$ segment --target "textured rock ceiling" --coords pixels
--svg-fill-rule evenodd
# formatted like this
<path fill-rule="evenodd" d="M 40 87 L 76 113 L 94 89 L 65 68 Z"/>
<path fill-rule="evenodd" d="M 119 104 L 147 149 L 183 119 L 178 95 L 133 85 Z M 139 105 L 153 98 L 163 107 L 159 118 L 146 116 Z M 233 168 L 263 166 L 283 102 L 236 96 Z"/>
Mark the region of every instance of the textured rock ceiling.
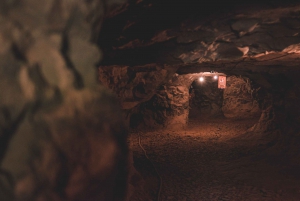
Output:
<path fill-rule="evenodd" d="M 214 0 L 208 1 L 201 5 L 197 2 L 191 0 L 185 1 L 135 0 L 112 12 L 108 15 L 103 27 L 98 42 L 104 53 L 104 60 L 102 65 L 125 65 L 136 68 L 151 63 L 167 65 L 177 69 L 177 73 L 182 74 L 211 70 L 232 71 L 236 72 L 243 71 L 267 72 L 271 73 L 284 70 L 293 70 L 297 67 L 300 56 L 300 3 L 291 0 L 283 1 L 254 1 L 246 3 L 242 2 L 224 1 L 220 3 Z"/>

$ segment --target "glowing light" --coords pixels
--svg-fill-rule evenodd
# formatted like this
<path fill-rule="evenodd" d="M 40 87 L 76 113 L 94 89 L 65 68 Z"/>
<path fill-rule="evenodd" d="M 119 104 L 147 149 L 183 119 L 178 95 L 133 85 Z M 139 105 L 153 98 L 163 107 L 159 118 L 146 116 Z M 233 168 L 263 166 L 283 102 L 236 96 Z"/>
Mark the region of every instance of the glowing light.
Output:
<path fill-rule="evenodd" d="M 199 80 L 201 82 L 205 81 L 204 80 L 204 77 L 200 77 Z"/>
<path fill-rule="evenodd" d="M 216 80 L 218 79 L 218 76 L 216 75 L 215 74 L 213 78 Z"/>

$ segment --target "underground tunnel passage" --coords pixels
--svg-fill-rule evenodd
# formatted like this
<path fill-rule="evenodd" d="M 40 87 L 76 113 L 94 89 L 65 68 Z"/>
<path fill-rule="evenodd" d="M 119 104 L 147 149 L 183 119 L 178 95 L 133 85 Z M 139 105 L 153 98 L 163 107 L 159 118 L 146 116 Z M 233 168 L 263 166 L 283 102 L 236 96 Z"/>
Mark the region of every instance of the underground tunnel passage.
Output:
<path fill-rule="evenodd" d="M 265 136 L 254 131 L 261 120 L 263 105 L 261 101 L 266 95 L 261 86 L 253 83 L 249 78 L 240 76 L 227 76 L 226 88 L 218 89 L 218 81 L 212 76 L 201 77 L 201 73 L 186 76 L 183 83 L 190 81 L 189 96 L 189 117 L 184 128 L 173 127 L 150 129 L 144 127 L 133 131 L 130 140 L 133 153 L 135 166 L 142 176 L 144 188 L 139 194 L 133 196 L 132 200 L 147 199 L 154 200 L 159 192 L 162 200 L 202 200 L 217 200 L 221 197 L 225 200 L 277 200 L 280 196 L 277 191 L 284 191 L 281 185 L 270 186 L 282 171 L 271 165 L 277 160 L 283 160 L 283 158 L 271 159 L 266 163 L 263 158 L 269 156 L 257 154 L 257 152 L 270 148 L 268 144 L 277 138 L 273 137 L 262 140 Z M 297 188 L 290 180 L 281 176 L 280 180 L 290 186 Z M 159 113 L 163 107 L 151 107 L 152 113 Z M 267 188 L 266 192 L 261 193 L 261 188 Z M 292 199 L 296 199 L 299 194 L 296 193 Z M 151 100 L 151 105 L 157 105 Z M 140 115 L 139 123 L 143 116 Z M 180 96 L 185 100 L 186 96 Z M 260 160 L 254 160 L 257 156 Z M 165 118 L 174 118 L 169 116 Z"/>
<path fill-rule="evenodd" d="M 17 0 L 15 1 L 0 1 L 0 201 L 39 201 L 43 200 L 66 201 L 153 201 L 216 201 L 220 200 L 241 201 L 298 201 L 300 197 L 300 103 L 300 36 L 300 3 L 296 0 L 275 0 L 242 2 L 210 0 L 198 6 L 199 2 L 192 0 L 115 0 L 61 1 Z M 218 82 L 211 76 L 204 76 L 205 72 L 218 72 Z M 220 75 L 226 76 L 226 83 L 219 87 Z"/>
<path fill-rule="evenodd" d="M 299 200 L 300 194 L 299 128 L 299 78 L 299 38 L 298 33 L 300 20 L 296 10 L 298 4 L 280 3 L 272 5 L 254 2 L 251 6 L 246 5 L 226 6 L 220 13 L 212 11 L 209 17 L 195 13 L 174 19 L 172 13 L 168 13 L 166 7 L 153 3 L 144 14 L 148 17 L 144 24 L 133 17 L 130 22 L 124 22 L 128 27 L 119 32 L 122 37 L 117 40 L 112 38 L 113 48 L 103 41 L 104 51 L 108 55 L 99 68 L 99 80 L 118 95 L 130 128 L 129 142 L 132 158 L 132 171 L 130 175 L 129 187 L 130 201 L 145 200 L 204 201 L 225 200 L 276 200 Z M 212 75 L 200 82 L 201 72 L 222 72 L 226 77 L 226 88 L 220 90 Z M 173 22 L 155 27 L 158 19 Z M 120 22 L 121 18 L 117 16 L 109 19 L 109 23 Z M 129 10 L 122 16 L 132 16 Z M 143 29 L 147 30 L 147 36 L 142 33 Z M 103 35 L 106 28 L 104 24 Z"/>
<path fill-rule="evenodd" d="M 211 75 L 213 76 L 209 76 L 205 77 L 201 76 L 192 83 L 190 88 L 189 91 L 189 119 L 202 118 L 216 117 L 221 116 L 223 115 L 222 111 L 223 97 L 223 89 L 218 88 L 218 75 Z"/>

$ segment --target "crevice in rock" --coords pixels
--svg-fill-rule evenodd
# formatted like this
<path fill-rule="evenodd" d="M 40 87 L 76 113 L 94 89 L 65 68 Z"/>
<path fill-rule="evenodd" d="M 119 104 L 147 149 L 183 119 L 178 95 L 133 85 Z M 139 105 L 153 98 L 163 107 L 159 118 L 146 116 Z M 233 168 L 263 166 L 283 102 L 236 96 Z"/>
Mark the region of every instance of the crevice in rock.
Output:
<path fill-rule="evenodd" d="M 61 53 L 65 61 L 68 68 L 73 72 L 74 78 L 74 87 L 78 89 L 82 89 L 84 86 L 83 80 L 80 74 L 76 69 L 74 65 L 68 55 L 69 45 L 69 40 L 67 35 L 65 34 L 63 34 L 61 48 Z"/>
<path fill-rule="evenodd" d="M 16 119 L 11 119 L 10 114 L 10 110 L 9 112 L 6 108 L 2 108 L 1 114 L 3 115 L 7 122 L 7 126 L 3 127 L 1 132 L 2 134 L 0 137 L 0 163 L 2 162 L 5 155 L 10 142 L 20 125 L 26 116 L 30 108 L 28 105 L 25 105 L 23 109 L 20 112 Z"/>

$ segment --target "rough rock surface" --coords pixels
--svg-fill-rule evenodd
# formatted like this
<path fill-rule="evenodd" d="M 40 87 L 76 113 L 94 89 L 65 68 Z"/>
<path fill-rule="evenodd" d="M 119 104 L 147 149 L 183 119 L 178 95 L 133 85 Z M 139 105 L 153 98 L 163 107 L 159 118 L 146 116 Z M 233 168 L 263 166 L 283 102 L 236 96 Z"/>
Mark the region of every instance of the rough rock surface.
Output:
<path fill-rule="evenodd" d="M 235 76 L 231 76 L 227 78 L 227 85 L 225 89 L 224 88 L 222 110 L 225 117 L 229 118 L 244 119 L 250 118 L 257 117 L 261 115 L 261 110 L 259 106 L 259 104 L 257 100 L 255 100 L 256 91 L 252 86 L 249 79 Z"/>
<path fill-rule="evenodd" d="M 101 83 L 115 92 L 118 96 L 121 102 L 123 109 L 131 109 L 141 102 L 147 101 L 155 94 L 158 87 L 165 83 L 174 73 L 174 70 L 169 70 L 167 66 L 162 66 L 155 64 L 150 64 L 148 65 L 132 68 L 128 66 L 102 66 L 99 69 L 99 79 Z"/>
<path fill-rule="evenodd" d="M 153 128 L 158 127 L 162 127 L 170 129 L 183 128 L 186 126 L 188 120 L 189 108 L 189 89 L 190 85 L 193 81 L 195 75 L 188 75 L 180 76 L 176 74 L 169 81 L 169 82 L 159 88 L 154 96 L 149 101 L 142 103 L 136 108 L 133 111 L 131 118 L 131 126 L 137 126 L 137 124 L 142 123 L 144 126 Z"/>
<path fill-rule="evenodd" d="M 104 10 L 109 10 L 109 6 L 122 1 L 112 1 L 23 0 L 21 1 L 0 1 L 0 8 L 0 154 L 0 200 L 6 201 L 17 200 L 27 201 L 42 200 L 68 201 L 77 200 L 124 200 L 126 193 L 127 171 L 127 155 L 126 128 L 120 115 L 121 111 L 117 98 L 103 87 L 97 86 L 96 71 L 96 64 L 101 58 L 101 53 L 94 43 L 104 15 Z"/>
<path fill-rule="evenodd" d="M 250 58 L 254 61 L 258 61 L 257 57 L 266 55 L 270 53 L 294 53 L 299 51 L 299 29 L 300 19 L 298 13 L 300 9 L 299 1 L 285 1 L 285 3 L 277 4 L 272 1 L 262 2 L 233 2 L 227 1 L 221 2 L 209 1 L 205 3 L 200 7 L 195 5 L 196 1 L 176 1 L 172 2 L 172 13 L 167 0 L 163 3 L 153 0 L 144 0 L 133 3 L 125 9 L 123 13 L 119 15 L 113 16 L 105 23 L 101 34 L 109 33 L 108 40 L 101 40 L 98 42 L 104 46 L 104 50 L 108 55 L 104 61 L 106 65 L 116 64 L 137 65 L 141 65 L 153 62 L 172 64 L 195 64 L 219 61 L 232 61 L 241 59 Z M 141 12 L 132 12 L 137 10 Z M 113 29 L 114 34 L 111 34 Z"/>
<path fill-rule="evenodd" d="M 268 75 L 264 75 L 265 79 L 269 86 L 269 88 L 261 87 L 257 94 L 257 97 L 263 110 L 260 118 L 258 122 L 251 130 L 255 132 L 265 132 L 269 131 L 282 130 L 283 133 L 288 133 L 294 136 L 299 136 L 298 130 L 300 121 L 299 120 L 299 116 L 300 112 L 298 104 L 296 102 L 299 98 L 298 89 L 300 85 L 298 77 L 300 71 L 295 71 L 291 74 L 285 74 L 281 73 L 273 76 Z"/>
<path fill-rule="evenodd" d="M 45 106 L 34 113 L 30 113 L 26 116 L 13 135 L 9 144 L 1 165 L 2 169 L 8 171 L 13 177 L 15 182 L 14 191 L 17 200 L 37 200 L 41 199 L 62 200 L 122 200 L 125 193 L 127 165 L 126 130 L 122 124 L 123 120 L 119 115 L 114 115 L 122 112 L 115 106 L 118 104 L 115 98 L 102 87 L 97 90 L 92 90 L 68 91 L 61 97 L 64 101 L 51 106 L 47 105 L 54 102 L 44 102 Z M 111 194 L 112 189 L 121 193 L 119 194 Z"/>

